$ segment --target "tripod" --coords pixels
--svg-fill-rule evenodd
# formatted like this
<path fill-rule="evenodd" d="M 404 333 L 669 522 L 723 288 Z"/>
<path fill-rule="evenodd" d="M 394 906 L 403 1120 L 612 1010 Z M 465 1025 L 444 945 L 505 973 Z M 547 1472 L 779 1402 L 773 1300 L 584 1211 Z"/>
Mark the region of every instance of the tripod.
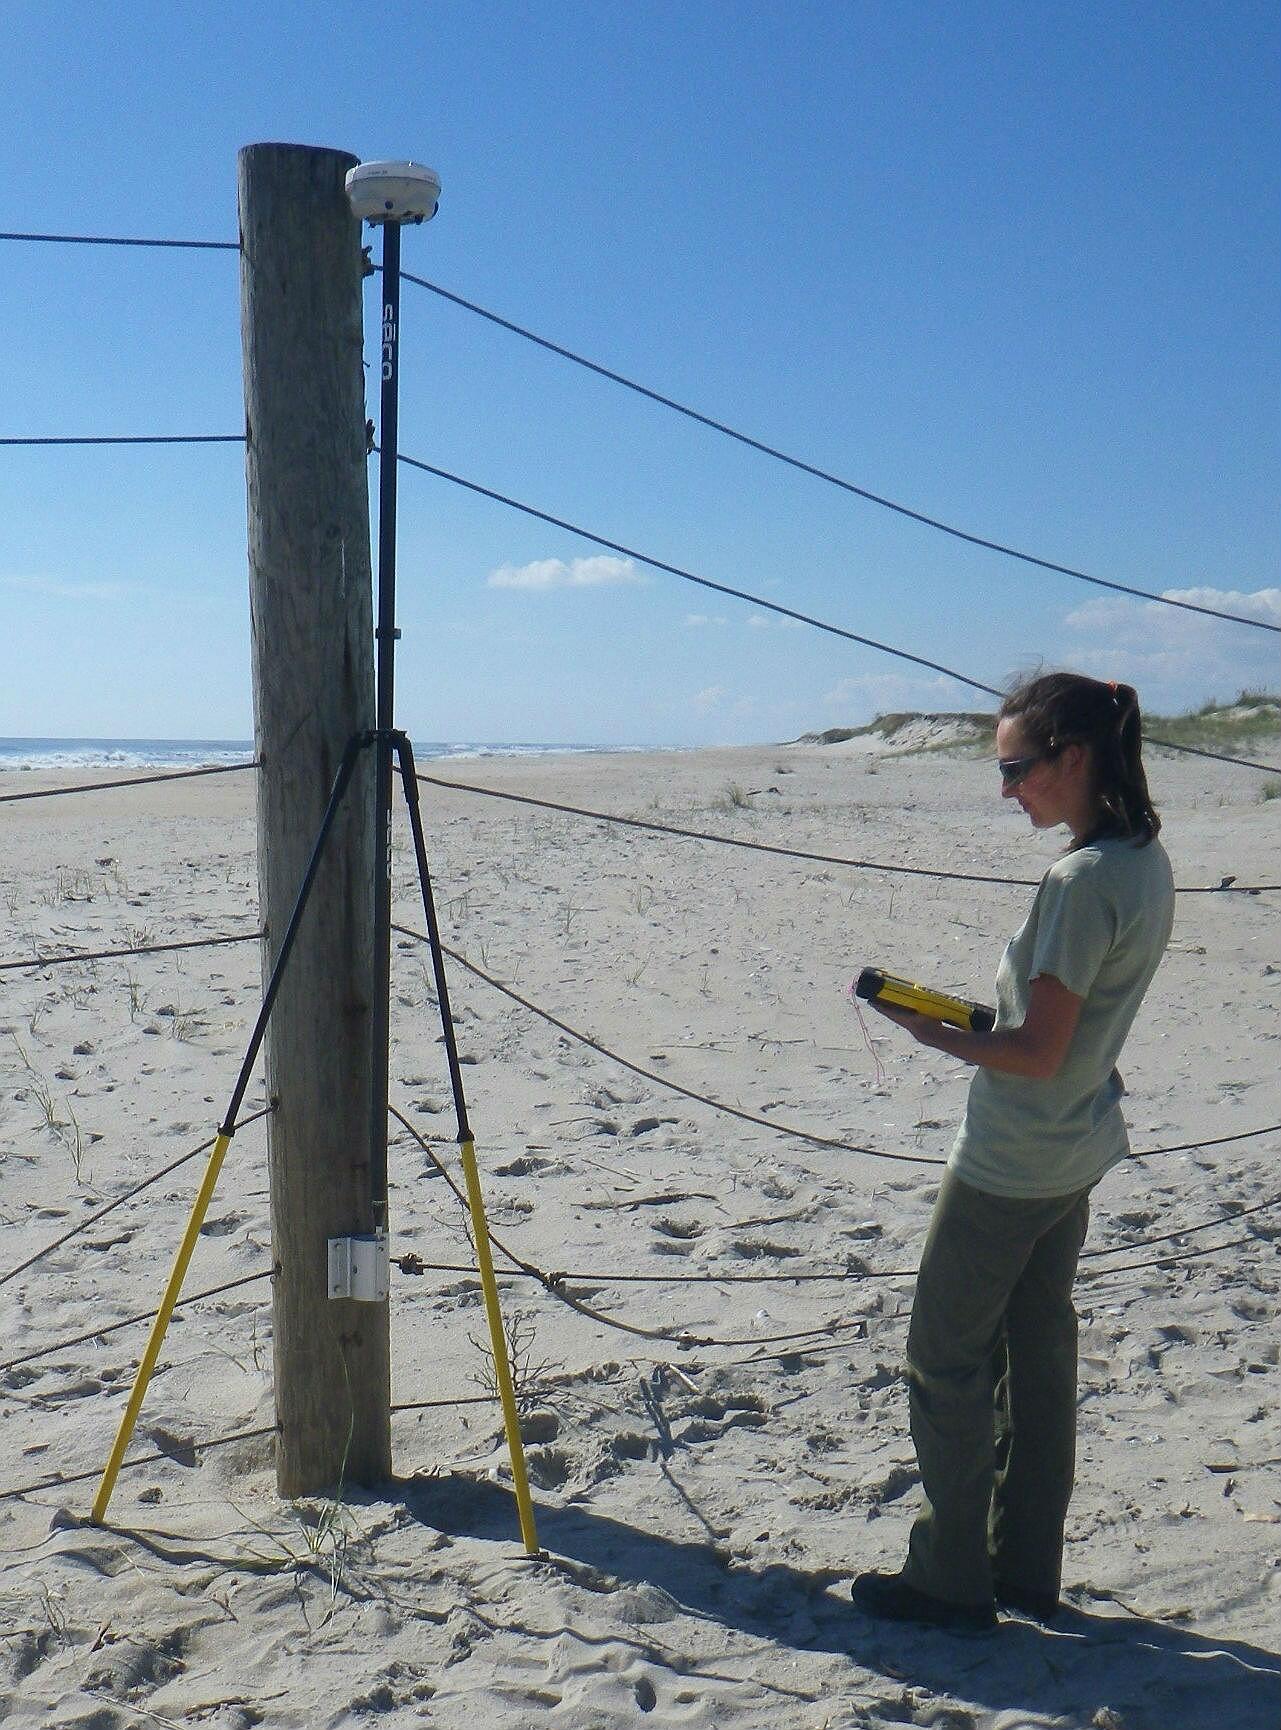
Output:
<path fill-rule="evenodd" d="M 502 1408 L 523 1541 L 529 1555 L 539 1550 L 472 1133 L 463 1084 L 425 838 L 412 745 L 404 731 L 372 729 L 353 737 L 345 748 L 314 845 L 241 1068 L 212 1151 L 93 1506 L 92 1521 L 101 1524 L 151 1376 L 243 1102 L 244 1097 L 330 835 L 362 751 L 382 748 L 398 765 L 411 826 L 419 884 L 426 921 L 476 1254 L 481 1278 L 497 1385 Z M 384 1187 L 378 1214 L 385 1229 L 386 1195 Z M 386 1133 L 384 1120 L 382 1131 L 384 1185 Z M 385 1056 L 381 1092 L 386 1095 Z"/>

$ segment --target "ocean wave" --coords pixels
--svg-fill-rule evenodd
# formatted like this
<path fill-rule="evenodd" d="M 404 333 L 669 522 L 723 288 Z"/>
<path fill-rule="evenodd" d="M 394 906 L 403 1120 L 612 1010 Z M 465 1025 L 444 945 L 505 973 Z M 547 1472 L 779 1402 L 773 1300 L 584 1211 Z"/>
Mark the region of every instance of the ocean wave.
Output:
<path fill-rule="evenodd" d="M 65 770 L 153 771 L 225 766 L 245 762 L 253 756 L 253 744 L 248 741 L 206 740 L 44 739 L 0 738 L 0 776 L 9 772 Z M 618 745 L 502 742 L 414 742 L 415 757 L 419 762 L 514 756 L 632 752 L 673 747 Z"/>

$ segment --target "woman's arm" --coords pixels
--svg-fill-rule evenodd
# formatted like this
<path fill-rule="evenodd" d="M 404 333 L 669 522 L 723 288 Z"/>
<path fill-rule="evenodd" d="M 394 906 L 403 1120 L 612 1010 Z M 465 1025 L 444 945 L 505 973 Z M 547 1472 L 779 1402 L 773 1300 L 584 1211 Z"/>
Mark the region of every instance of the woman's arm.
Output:
<path fill-rule="evenodd" d="M 873 1000 L 869 1006 L 913 1035 L 918 1042 L 963 1061 L 1003 1073 L 1039 1080 L 1051 1080 L 1062 1066 L 1077 1026 L 1084 999 L 1070 991 L 1053 975 L 1040 975 L 1030 983 L 1027 1014 L 1021 1027 L 1013 1029 L 983 1033 L 956 1028 L 919 1014 Z"/>

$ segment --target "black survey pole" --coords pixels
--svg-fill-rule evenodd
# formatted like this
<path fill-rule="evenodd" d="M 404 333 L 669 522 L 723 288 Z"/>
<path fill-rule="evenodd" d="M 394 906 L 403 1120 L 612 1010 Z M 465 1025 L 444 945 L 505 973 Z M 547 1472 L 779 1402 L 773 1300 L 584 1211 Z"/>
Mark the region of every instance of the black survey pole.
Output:
<path fill-rule="evenodd" d="M 379 439 L 379 538 L 376 667 L 375 827 L 374 996 L 372 1011 L 372 1072 L 370 1114 L 370 1189 L 375 1230 L 387 1227 L 387 1138 L 389 1073 L 390 953 L 392 882 L 392 829 L 391 800 L 393 751 L 395 642 L 399 635 L 395 620 L 399 325 L 401 229 L 397 220 L 383 223 L 383 259 L 381 281 L 381 401 Z"/>

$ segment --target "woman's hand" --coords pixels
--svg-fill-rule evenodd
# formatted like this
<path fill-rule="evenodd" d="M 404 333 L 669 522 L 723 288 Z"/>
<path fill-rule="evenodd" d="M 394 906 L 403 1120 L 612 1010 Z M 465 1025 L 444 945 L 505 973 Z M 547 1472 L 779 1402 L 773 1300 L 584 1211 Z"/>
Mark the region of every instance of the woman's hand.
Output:
<path fill-rule="evenodd" d="M 912 1010 L 877 999 L 869 999 L 869 1006 L 877 1013 L 909 1033 L 917 1042 L 935 1049 L 943 1049 L 935 1034 L 944 1026 L 941 1022 Z"/>
<path fill-rule="evenodd" d="M 1074 1037 L 1084 999 L 1071 992 L 1053 975 L 1039 975 L 1030 984 L 1027 1014 L 1020 1028 L 984 1033 L 958 1028 L 910 1010 L 870 999 L 871 1008 L 909 1033 L 918 1043 L 968 1063 L 1025 1079 L 1050 1080 L 1058 1073 Z"/>

